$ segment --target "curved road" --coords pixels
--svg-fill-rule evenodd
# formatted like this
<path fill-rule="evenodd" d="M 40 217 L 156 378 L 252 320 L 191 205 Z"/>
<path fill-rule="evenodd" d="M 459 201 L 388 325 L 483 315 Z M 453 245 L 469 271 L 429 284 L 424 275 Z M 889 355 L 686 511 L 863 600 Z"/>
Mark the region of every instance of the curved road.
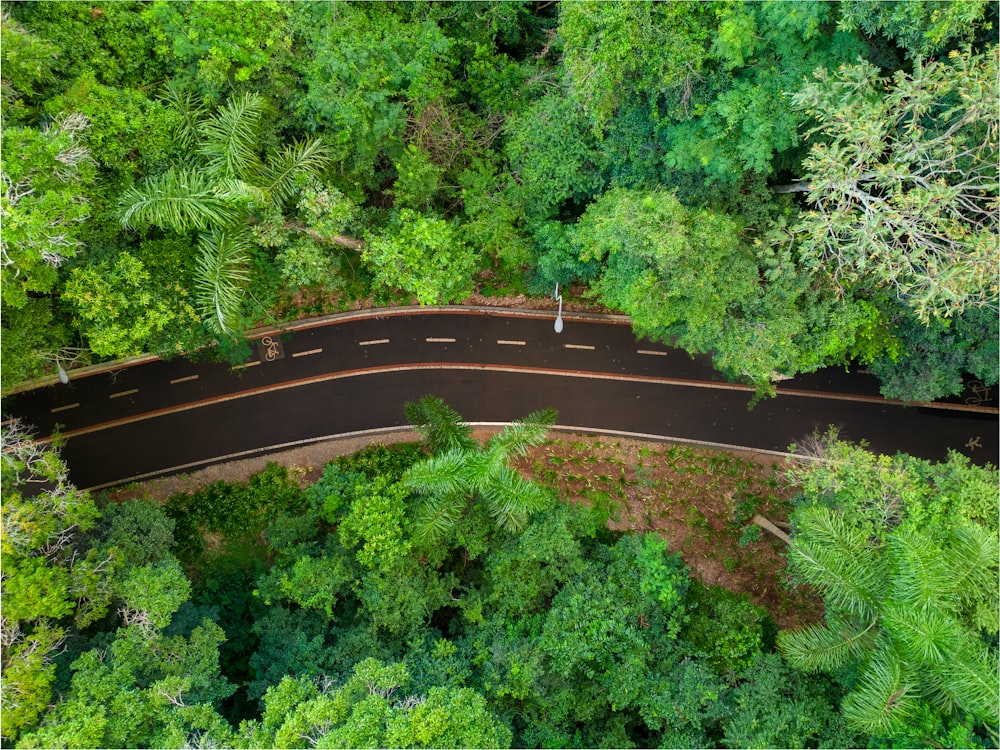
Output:
<path fill-rule="evenodd" d="M 555 334 L 552 314 L 483 308 L 406 308 L 349 314 L 295 325 L 295 331 L 259 334 L 255 353 L 244 365 L 153 359 L 74 372 L 69 386 L 57 383 L 9 395 L 3 402 L 4 419 L 19 417 L 47 438 L 57 426 L 67 441 L 62 451 L 74 481 L 82 488 L 99 488 L 353 433 L 405 426 L 403 403 L 430 393 L 441 396 L 471 422 L 507 422 L 538 408 L 558 408 L 560 427 L 778 451 L 815 430 L 837 425 L 846 439 L 867 441 L 876 452 L 902 452 L 940 461 L 953 448 L 979 463 L 997 463 L 1000 447 L 996 389 L 983 390 L 973 381 L 955 404 L 907 405 L 880 399 L 875 378 L 831 369 L 783 382 L 777 396 L 747 410 L 753 389 L 721 381 L 706 358 L 692 358 L 679 350 L 635 340 L 626 318 L 565 314 L 565 331 Z"/>

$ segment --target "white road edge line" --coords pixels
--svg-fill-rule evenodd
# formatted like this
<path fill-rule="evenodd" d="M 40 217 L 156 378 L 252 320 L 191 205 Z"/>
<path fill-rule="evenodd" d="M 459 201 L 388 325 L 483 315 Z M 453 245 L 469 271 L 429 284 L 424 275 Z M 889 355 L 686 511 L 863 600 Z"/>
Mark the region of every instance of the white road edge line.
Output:
<path fill-rule="evenodd" d="M 55 413 L 75 408 L 81 405 L 78 403 L 75 403 L 67 405 L 50 409 L 50 413 Z"/>
<path fill-rule="evenodd" d="M 234 370 L 244 369 L 250 367 L 256 366 L 261 364 L 260 360 L 256 360 L 258 361 L 254 361 L 247 363 L 233 366 L 231 369 Z"/>
<path fill-rule="evenodd" d="M 365 346 L 385 344 L 389 343 L 391 339 L 379 339 L 377 340 L 371 340 L 363 341 L 359 342 L 359 346 Z"/>
<path fill-rule="evenodd" d="M 440 337 L 429 337 L 424 340 L 428 343 L 455 343 L 456 339 L 454 338 Z"/>
<path fill-rule="evenodd" d="M 323 349 L 321 348 L 317 348 L 311 350 L 293 353 L 292 356 L 293 358 L 311 355 L 315 354 L 322 353 Z"/>
<path fill-rule="evenodd" d="M 589 350 L 595 350 L 595 346 L 591 345 L 566 344 L 564 343 L 564 348 L 570 349 Z"/>
<path fill-rule="evenodd" d="M 170 384 L 177 384 L 181 383 L 195 380 L 199 379 L 200 375 L 193 375 L 189 376 L 170 380 Z"/>
<path fill-rule="evenodd" d="M 501 345 L 524 346 L 526 345 L 526 341 L 514 340 L 497 340 L 496 344 Z"/>
<path fill-rule="evenodd" d="M 641 350 L 636 350 L 638 354 L 646 355 L 659 356 L 667 356 L 667 352 L 661 351 L 639 349 Z"/>
<path fill-rule="evenodd" d="M 115 393 L 109 395 L 109 398 L 112 399 L 134 394 L 139 391 L 138 387 L 133 389 L 127 390 Z"/>

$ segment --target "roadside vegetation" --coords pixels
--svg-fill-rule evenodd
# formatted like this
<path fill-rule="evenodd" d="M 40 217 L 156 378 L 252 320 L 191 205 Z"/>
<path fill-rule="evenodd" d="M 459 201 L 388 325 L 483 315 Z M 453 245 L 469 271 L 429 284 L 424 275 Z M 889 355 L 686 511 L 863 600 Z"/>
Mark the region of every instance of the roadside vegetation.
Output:
<path fill-rule="evenodd" d="M 721 374 L 771 393 L 776 378 L 852 362 L 879 375 L 885 396 L 926 401 L 960 393 L 965 373 L 989 387 L 997 383 L 997 57 L 994 4 L 981 0 L 894 3 L 865 0 L 787 4 L 779 2 L 515 2 L 396 3 L 260 2 L 28 2 L 3 5 L 2 386 L 89 362 L 147 353 L 171 356 L 198 350 L 239 358 L 249 328 L 363 305 L 428 304 L 551 294 L 557 282 L 587 304 L 629 314 L 638 334 L 696 353 L 710 353 Z"/>
<path fill-rule="evenodd" d="M 826 434 L 780 465 L 686 446 L 546 437 L 552 413 L 536 413 L 494 434 L 478 436 L 442 401 L 428 397 L 406 408 L 423 441 L 368 448 L 327 463 L 317 478 L 304 483 L 275 463 L 243 482 L 218 481 L 159 503 L 140 497 L 120 502 L 74 490 L 53 447 L 35 444 L 18 425 L 5 427 L 3 455 L 3 741 L 19 747 L 995 747 L 997 739 L 998 472 L 953 453 L 945 464 L 875 455 Z M 790 527 L 789 547 L 748 520 L 761 513 Z"/>

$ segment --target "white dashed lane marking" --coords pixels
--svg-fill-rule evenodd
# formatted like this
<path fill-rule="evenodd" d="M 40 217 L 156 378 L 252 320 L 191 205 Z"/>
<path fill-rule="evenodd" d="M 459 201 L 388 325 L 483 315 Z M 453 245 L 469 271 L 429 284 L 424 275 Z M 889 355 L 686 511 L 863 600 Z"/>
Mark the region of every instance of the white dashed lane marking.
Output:
<path fill-rule="evenodd" d="M 199 375 L 193 375 L 189 376 L 170 380 L 170 384 L 177 384 L 190 381 L 197 380 L 199 377 Z"/>
<path fill-rule="evenodd" d="M 310 350 L 301 352 L 292 353 L 293 358 L 311 355 L 315 354 L 322 353 L 323 349 L 321 348 L 318 348 Z"/>
<path fill-rule="evenodd" d="M 261 364 L 260 360 L 256 360 L 258 361 L 254 361 L 239 365 L 235 365 L 230 369 L 236 370 L 243 369 L 259 365 Z"/>
<path fill-rule="evenodd" d="M 112 399 L 130 395 L 137 393 L 140 389 L 135 388 L 133 389 L 127 390 L 111 394 L 108 396 Z"/>
<path fill-rule="evenodd" d="M 591 345 L 568 344 L 564 344 L 564 348 L 570 349 L 587 350 L 595 350 L 595 346 Z"/>
<path fill-rule="evenodd" d="M 389 343 L 391 341 L 388 339 L 380 339 L 376 340 L 371 340 L 363 341 L 359 342 L 359 346 L 367 346 L 385 344 Z"/>
<path fill-rule="evenodd" d="M 527 342 L 518 340 L 497 340 L 497 345 L 525 346 Z"/>
<path fill-rule="evenodd" d="M 455 343 L 457 339 L 453 338 L 443 338 L 429 337 L 424 340 L 428 343 Z"/>
<path fill-rule="evenodd" d="M 55 413 L 75 408 L 81 405 L 78 403 L 74 403 L 72 404 L 66 405 L 50 409 L 50 413 Z"/>
<path fill-rule="evenodd" d="M 668 352 L 651 350 L 645 350 L 641 349 L 636 351 L 639 354 L 655 356 L 666 356 Z"/>

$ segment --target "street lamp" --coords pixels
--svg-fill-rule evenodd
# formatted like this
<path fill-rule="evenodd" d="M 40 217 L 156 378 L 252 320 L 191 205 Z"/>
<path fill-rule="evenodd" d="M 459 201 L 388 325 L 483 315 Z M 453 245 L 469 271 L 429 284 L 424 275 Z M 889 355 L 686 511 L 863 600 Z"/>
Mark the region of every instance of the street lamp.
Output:
<path fill-rule="evenodd" d="M 556 333 L 561 333 L 563 329 L 562 308 L 562 297 L 559 293 L 559 286 L 557 282 L 555 290 L 555 297 L 558 299 L 559 305 L 557 317 L 554 324 L 554 329 Z"/>
<path fill-rule="evenodd" d="M 57 371 L 59 380 L 63 384 L 69 384 L 69 377 L 67 373 L 61 364 L 57 363 Z"/>

